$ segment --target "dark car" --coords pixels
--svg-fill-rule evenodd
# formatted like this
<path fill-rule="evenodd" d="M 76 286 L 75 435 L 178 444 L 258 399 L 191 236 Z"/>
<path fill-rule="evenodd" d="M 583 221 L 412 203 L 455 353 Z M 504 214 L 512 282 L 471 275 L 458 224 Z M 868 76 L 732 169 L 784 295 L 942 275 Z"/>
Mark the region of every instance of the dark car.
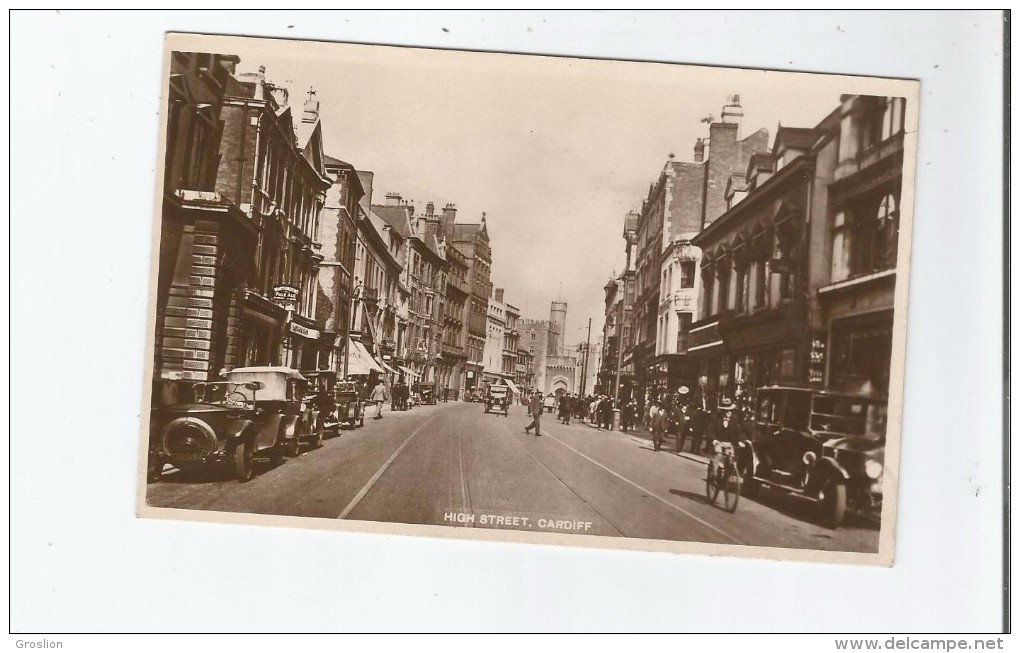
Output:
<path fill-rule="evenodd" d="M 416 386 L 416 391 L 420 396 L 422 404 L 436 405 L 437 399 L 435 391 L 435 385 L 432 383 L 418 383 Z"/>
<path fill-rule="evenodd" d="M 817 503 L 819 522 L 831 528 L 839 527 L 848 511 L 863 514 L 881 512 L 887 402 L 885 397 L 788 386 L 773 386 L 758 389 L 753 420 L 749 430 L 750 459 L 742 460 L 745 492 L 753 493 L 760 484 L 782 489 L 809 499 Z"/>
<path fill-rule="evenodd" d="M 511 396 L 509 387 L 505 385 L 494 384 L 489 386 L 485 399 L 485 413 L 493 412 L 500 413 L 507 417 L 509 407 L 511 400 Z"/>
<path fill-rule="evenodd" d="M 294 369 L 279 367 L 250 367 L 231 370 L 224 381 L 179 384 L 170 397 L 163 397 L 153 411 L 149 437 L 148 478 L 150 482 L 158 481 L 167 462 L 182 470 L 226 462 L 238 480 L 246 481 L 252 476 L 255 457 L 264 456 L 278 463 L 285 455 L 298 456 L 301 439 L 307 439 L 316 447 L 322 440 L 322 425 L 317 407 L 305 401 L 306 379 Z"/>

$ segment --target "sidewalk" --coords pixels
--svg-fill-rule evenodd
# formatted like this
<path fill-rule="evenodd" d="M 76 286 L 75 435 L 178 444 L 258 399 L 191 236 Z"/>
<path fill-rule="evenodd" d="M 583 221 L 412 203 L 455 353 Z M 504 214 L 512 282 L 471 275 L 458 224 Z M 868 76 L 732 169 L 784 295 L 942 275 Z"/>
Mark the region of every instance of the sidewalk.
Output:
<path fill-rule="evenodd" d="M 674 444 L 673 448 L 669 448 L 664 444 L 662 450 L 677 456 L 696 462 L 708 465 L 709 457 L 699 454 L 687 451 L 683 451 L 678 454 L 675 450 L 675 435 L 668 435 L 666 439 Z M 652 432 L 641 426 L 636 426 L 633 430 L 627 431 L 617 431 L 635 436 L 652 443 Z M 601 431 L 605 430 L 584 420 L 575 420 L 589 427 Z M 689 437 L 687 442 L 691 442 Z"/>

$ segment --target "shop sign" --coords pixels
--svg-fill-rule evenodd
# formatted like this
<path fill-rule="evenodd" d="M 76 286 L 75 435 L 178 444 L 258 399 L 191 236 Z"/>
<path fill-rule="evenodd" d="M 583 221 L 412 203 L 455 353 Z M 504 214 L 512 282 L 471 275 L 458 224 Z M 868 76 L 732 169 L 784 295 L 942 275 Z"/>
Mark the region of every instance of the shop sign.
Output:
<path fill-rule="evenodd" d="M 308 339 L 319 339 L 320 334 L 318 330 L 308 328 L 294 322 L 290 322 L 290 330 L 294 333 Z"/>
<path fill-rule="evenodd" d="M 817 335 L 812 338 L 809 356 L 809 371 L 808 369 L 809 382 L 815 384 L 821 384 L 824 380 L 825 359 L 826 343 L 822 337 Z"/>

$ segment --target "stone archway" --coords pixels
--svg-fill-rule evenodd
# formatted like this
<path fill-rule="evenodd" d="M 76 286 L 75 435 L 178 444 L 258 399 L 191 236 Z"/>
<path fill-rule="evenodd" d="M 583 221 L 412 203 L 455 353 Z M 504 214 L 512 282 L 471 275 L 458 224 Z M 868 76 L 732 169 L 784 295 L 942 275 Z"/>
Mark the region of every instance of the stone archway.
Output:
<path fill-rule="evenodd" d="M 570 392 L 570 382 L 566 377 L 558 375 L 552 379 L 550 386 L 550 391 L 556 396 L 557 400 L 565 393 Z"/>

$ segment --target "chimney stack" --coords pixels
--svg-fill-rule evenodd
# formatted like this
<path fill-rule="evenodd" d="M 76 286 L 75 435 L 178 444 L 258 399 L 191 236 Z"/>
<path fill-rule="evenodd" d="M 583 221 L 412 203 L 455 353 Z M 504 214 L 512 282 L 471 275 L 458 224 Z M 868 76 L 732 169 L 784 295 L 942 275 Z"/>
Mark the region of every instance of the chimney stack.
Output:
<path fill-rule="evenodd" d="M 695 144 L 694 149 L 694 161 L 699 163 L 704 161 L 705 144 L 703 138 L 698 138 Z"/>
<path fill-rule="evenodd" d="M 316 93 L 311 87 L 308 94 L 308 98 L 305 103 L 302 118 L 302 123 L 313 123 L 318 119 L 319 111 L 319 102 L 315 98 Z"/>
<path fill-rule="evenodd" d="M 455 204 L 449 203 L 442 209 L 442 225 L 443 233 L 449 235 L 453 235 L 453 226 L 455 222 L 456 212 L 457 210 Z"/>
<path fill-rule="evenodd" d="M 434 215 L 434 203 L 430 201 L 426 205 L 425 214 L 428 218 Z"/>
<path fill-rule="evenodd" d="M 727 103 L 722 110 L 722 123 L 729 123 L 737 125 L 737 139 L 741 139 L 741 132 L 743 113 L 740 103 L 740 96 L 735 94 L 727 97 Z"/>
<path fill-rule="evenodd" d="M 402 203 L 402 198 L 400 194 L 395 192 L 390 192 L 385 195 L 386 201 L 386 206 L 400 206 Z"/>
<path fill-rule="evenodd" d="M 495 298 L 496 302 L 501 303 L 503 302 L 504 294 L 504 288 L 496 288 L 494 292 L 495 292 Z"/>

